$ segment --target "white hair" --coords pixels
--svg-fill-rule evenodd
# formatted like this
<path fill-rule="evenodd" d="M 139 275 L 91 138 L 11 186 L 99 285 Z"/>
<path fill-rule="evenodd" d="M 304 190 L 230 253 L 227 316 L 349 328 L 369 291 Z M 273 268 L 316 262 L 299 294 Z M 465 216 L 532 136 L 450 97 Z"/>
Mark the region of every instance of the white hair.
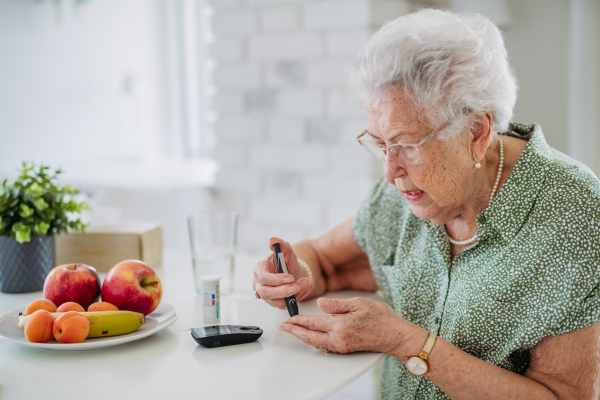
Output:
<path fill-rule="evenodd" d="M 423 111 L 430 124 L 439 126 L 460 113 L 464 108 L 477 112 L 491 112 L 494 120 L 494 130 L 502 132 L 507 130 L 512 116 L 517 93 L 517 83 L 509 63 L 502 36 L 498 28 L 487 18 L 478 14 L 459 14 L 433 9 L 424 9 L 389 22 L 373 35 L 368 44 L 354 59 L 354 70 L 350 77 L 350 84 L 364 105 L 376 106 L 381 99 L 381 95 L 391 91 L 402 91 L 414 105 Z M 467 122 L 466 117 L 458 119 L 464 127 Z"/>

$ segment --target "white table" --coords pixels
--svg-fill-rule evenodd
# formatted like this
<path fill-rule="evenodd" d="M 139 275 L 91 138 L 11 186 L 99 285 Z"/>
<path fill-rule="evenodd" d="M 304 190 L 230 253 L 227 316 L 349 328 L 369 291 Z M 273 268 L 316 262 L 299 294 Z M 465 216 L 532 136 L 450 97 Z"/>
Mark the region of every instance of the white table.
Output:
<path fill-rule="evenodd" d="M 289 317 L 286 311 L 274 309 L 262 301 L 254 299 L 251 287 L 252 268 L 259 257 L 239 257 L 236 261 L 235 294 L 222 297 L 222 324 L 258 325 L 264 330 L 262 337 L 255 343 L 219 348 L 207 349 L 200 346 L 191 338 L 189 328 L 203 326 L 201 297 L 194 292 L 191 269 L 191 260 L 181 255 L 168 255 L 164 267 L 156 269 L 163 284 L 163 301 L 174 305 L 179 311 L 179 319 L 168 328 L 150 337 L 116 347 L 86 351 L 56 351 L 31 348 L 0 339 L 0 399 L 18 400 L 41 399 L 47 400 L 92 399 L 114 400 L 123 399 L 262 399 L 320 399 L 342 388 L 372 368 L 384 355 L 373 353 L 344 354 L 324 353 L 279 330 L 278 325 Z M 41 292 L 22 294 L 0 294 L 0 316 L 25 306 L 32 300 L 43 297 Z M 327 297 L 338 298 L 365 297 L 381 301 L 379 295 L 362 292 L 347 291 L 327 294 Z M 298 304 L 302 314 L 323 314 L 314 300 Z"/>

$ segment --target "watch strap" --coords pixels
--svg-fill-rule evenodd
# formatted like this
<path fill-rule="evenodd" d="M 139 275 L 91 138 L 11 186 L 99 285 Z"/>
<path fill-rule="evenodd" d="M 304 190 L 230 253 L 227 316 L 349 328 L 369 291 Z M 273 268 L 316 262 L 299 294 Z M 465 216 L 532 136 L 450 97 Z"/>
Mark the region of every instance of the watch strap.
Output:
<path fill-rule="evenodd" d="M 424 359 L 422 360 L 427 360 L 427 358 L 433 347 L 435 343 L 437 336 L 434 332 L 430 332 L 428 337 L 423 348 L 419 354 L 418 357 Z"/>

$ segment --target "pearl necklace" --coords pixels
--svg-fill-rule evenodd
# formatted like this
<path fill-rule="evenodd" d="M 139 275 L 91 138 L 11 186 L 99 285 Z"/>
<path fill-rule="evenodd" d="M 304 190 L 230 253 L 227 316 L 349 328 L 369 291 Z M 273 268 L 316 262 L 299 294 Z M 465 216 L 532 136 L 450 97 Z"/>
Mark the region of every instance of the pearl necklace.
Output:
<path fill-rule="evenodd" d="M 504 159 L 503 142 L 499 136 L 499 141 L 500 149 L 499 147 L 500 157 L 499 166 L 495 183 L 491 192 L 490 199 L 490 203 L 493 198 L 496 192 L 501 176 L 503 168 Z M 457 241 L 451 238 L 448 234 L 444 225 L 444 231 L 450 243 L 457 245 L 463 245 L 470 244 L 475 242 L 477 238 L 477 233 L 469 239 L 461 241 Z"/>

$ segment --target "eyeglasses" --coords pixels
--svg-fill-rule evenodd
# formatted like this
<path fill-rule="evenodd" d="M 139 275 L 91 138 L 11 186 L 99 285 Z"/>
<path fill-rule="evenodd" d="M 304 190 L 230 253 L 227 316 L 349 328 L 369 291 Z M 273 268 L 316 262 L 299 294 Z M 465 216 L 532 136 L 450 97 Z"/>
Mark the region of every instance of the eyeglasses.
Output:
<path fill-rule="evenodd" d="M 445 128 L 461 114 L 459 112 L 457 115 L 448 121 L 435 131 L 423 139 L 419 143 L 413 144 L 396 143 L 386 147 L 384 143 L 375 143 L 377 139 L 370 135 L 366 129 L 357 137 L 358 142 L 370 152 L 382 161 L 384 161 L 388 151 L 401 162 L 413 165 L 419 164 L 422 160 L 421 155 L 418 149 L 423 144 Z M 366 134 L 367 136 L 363 138 Z"/>

